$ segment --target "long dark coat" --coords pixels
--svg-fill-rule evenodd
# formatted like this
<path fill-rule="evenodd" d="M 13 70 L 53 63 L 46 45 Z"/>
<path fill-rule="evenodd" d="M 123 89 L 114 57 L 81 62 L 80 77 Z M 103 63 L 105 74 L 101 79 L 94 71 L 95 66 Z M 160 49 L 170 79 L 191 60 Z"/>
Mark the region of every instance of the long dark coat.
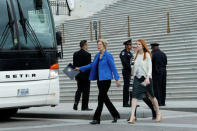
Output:
<path fill-rule="evenodd" d="M 159 49 L 157 50 L 152 52 L 152 70 L 153 84 L 154 94 L 156 97 L 160 106 L 165 105 L 166 93 L 166 79 L 167 73 L 166 68 L 167 62 L 167 58 L 166 54 Z"/>

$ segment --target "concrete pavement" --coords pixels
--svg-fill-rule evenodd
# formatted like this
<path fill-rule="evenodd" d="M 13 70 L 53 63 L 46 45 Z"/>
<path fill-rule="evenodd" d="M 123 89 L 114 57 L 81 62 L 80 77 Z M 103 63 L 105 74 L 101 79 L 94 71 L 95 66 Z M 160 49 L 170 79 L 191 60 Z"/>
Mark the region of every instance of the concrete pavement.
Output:
<path fill-rule="evenodd" d="M 54 107 L 35 107 L 27 109 L 19 110 L 17 115 L 15 116 L 20 117 L 28 117 L 45 118 L 64 119 L 78 119 L 91 120 L 95 111 L 96 107 L 97 107 L 97 103 L 91 103 L 89 104 L 89 108 L 95 109 L 92 111 L 81 111 L 81 104 L 78 105 L 78 109 L 77 111 L 73 110 L 73 103 L 60 103 L 58 106 Z M 163 117 L 168 116 L 175 114 L 176 114 L 176 110 L 178 112 L 182 111 L 185 112 L 196 112 L 197 114 L 197 101 L 167 101 L 166 104 L 166 106 L 160 107 Z M 152 116 L 151 111 L 142 101 L 137 102 L 140 106 L 137 111 L 137 118 L 147 118 Z M 121 117 L 121 119 L 127 119 L 129 116 L 131 109 L 132 108 L 128 108 L 122 107 L 122 103 L 120 102 L 113 102 L 113 103 L 119 112 Z M 105 106 L 104 106 L 101 118 L 103 120 L 108 120 L 112 119 L 112 118 L 109 112 Z"/>

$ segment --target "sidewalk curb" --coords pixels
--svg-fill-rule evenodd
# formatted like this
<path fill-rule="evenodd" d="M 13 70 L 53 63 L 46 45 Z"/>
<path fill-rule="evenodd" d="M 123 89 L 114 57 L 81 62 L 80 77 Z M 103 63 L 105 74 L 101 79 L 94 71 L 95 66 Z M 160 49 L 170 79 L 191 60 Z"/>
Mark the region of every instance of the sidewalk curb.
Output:
<path fill-rule="evenodd" d="M 197 114 L 197 108 L 188 108 L 184 107 L 186 108 L 182 107 L 174 107 L 176 108 L 170 107 L 163 107 L 159 109 L 163 110 L 167 110 L 176 111 L 189 112 L 196 112 Z"/>
<path fill-rule="evenodd" d="M 42 118 L 59 119 L 77 119 L 88 120 L 92 120 L 94 113 L 92 112 L 91 111 L 88 115 L 88 112 L 87 112 L 83 114 L 75 113 L 77 114 L 73 113 L 50 113 L 44 112 L 46 113 L 40 112 L 20 112 L 16 114 L 15 117 L 30 118 Z M 137 118 L 143 118 L 152 117 L 152 115 L 151 111 L 146 110 L 142 109 L 144 110 L 138 110 L 136 116 L 137 114 Z M 109 112 L 102 112 L 101 119 L 102 120 L 112 120 L 113 118 Z M 130 112 L 120 112 L 120 119 L 128 119 L 130 115 Z"/>

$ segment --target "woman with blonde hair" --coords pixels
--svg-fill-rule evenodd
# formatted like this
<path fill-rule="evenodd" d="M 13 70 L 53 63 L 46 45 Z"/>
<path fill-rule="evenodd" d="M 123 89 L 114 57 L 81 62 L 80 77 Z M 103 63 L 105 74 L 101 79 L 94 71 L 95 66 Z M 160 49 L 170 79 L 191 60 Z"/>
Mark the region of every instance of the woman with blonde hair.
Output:
<path fill-rule="evenodd" d="M 134 124 L 136 119 L 135 116 L 135 111 L 137 103 L 137 99 L 138 100 L 142 99 L 145 95 L 148 95 L 150 99 L 154 106 L 156 113 L 156 122 L 160 122 L 162 118 L 161 114 L 159 110 L 158 102 L 155 96 L 154 97 L 152 82 L 152 63 L 151 58 L 152 56 L 145 41 L 143 40 L 139 40 L 136 42 L 137 48 L 137 53 L 135 57 L 134 72 L 134 77 L 133 90 L 132 99 L 131 116 L 129 121 L 128 122 L 132 124 Z"/>
<path fill-rule="evenodd" d="M 100 119 L 103 108 L 104 103 L 113 117 L 113 119 L 112 123 L 116 123 L 117 121 L 120 117 L 119 113 L 110 100 L 107 94 L 108 91 L 111 85 L 111 80 L 113 79 L 113 75 L 116 81 L 116 86 L 119 87 L 120 87 L 119 76 L 117 70 L 115 66 L 114 59 L 110 52 L 108 52 L 106 48 L 107 46 L 107 41 L 102 39 L 99 39 L 97 42 L 97 47 L 99 51 L 95 56 L 93 61 L 92 63 L 85 66 L 79 67 L 74 68 L 83 72 L 90 69 L 90 73 L 89 80 L 97 80 L 97 83 L 99 91 L 98 100 L 98 104 L 97 108 L 93 117 L 93 121 L 89 123 L 92 124 L 100 124 Z"/>

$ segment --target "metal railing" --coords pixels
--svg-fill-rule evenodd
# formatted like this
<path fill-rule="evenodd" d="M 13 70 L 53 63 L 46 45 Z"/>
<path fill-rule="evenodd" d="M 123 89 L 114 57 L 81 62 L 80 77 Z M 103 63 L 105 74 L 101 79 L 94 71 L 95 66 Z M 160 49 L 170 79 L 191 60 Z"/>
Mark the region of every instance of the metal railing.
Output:
<path fill-rule="evenodd" d="M 53 15 L 69 15 L 69 11 L 66 1 L 65 2 L 63 1 L 50 1 L 50 5 L 52 10 Z"/>

